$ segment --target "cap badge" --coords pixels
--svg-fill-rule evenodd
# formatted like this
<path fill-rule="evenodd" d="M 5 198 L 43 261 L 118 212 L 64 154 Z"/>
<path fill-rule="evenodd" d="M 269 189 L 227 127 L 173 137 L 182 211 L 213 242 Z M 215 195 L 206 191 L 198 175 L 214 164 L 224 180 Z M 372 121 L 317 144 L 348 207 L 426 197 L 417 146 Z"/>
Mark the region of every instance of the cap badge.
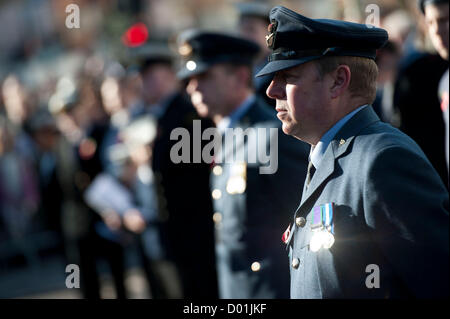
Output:
<path fill-rule="evenodd" d="M 268 30 L 269 34 L 265 37 L 267 45 L 269 48 L 273 48 L 273 47 L 275 40 L 277 24 L 277 21 L 274 20 L 273 22 L 268 25 Z"/>

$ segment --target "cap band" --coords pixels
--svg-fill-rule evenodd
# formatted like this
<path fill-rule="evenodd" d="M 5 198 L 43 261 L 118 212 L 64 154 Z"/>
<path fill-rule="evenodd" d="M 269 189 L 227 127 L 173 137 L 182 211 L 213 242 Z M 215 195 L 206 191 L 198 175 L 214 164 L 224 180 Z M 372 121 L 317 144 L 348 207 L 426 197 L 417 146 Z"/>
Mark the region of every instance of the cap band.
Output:
<path fill-rule="evenodd" d="M 308 57 L 312 57 L 317 56 L 317 58 L 324 56 L 357 56 L 370 58 L 375 60 L 376 52 L 374 49 L 368 50 L 364 50 L 358 49 L 358 51 L 353 51 L 349 49 L 345 49 L 337 47 L 330 48 L 317 50 L 304 50 L 300 51 L 288 50 L 290 51 L 275 50 L 268 58 L 268 62 L 280 60 L 291 60 L 300 59 Z"/>

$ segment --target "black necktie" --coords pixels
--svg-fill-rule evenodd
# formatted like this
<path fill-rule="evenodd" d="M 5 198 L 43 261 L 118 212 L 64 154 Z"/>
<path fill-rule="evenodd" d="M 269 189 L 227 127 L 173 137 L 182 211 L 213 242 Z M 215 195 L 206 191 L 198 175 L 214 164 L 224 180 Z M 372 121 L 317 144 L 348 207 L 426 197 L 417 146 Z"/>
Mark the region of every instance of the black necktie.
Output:
<path fill-rule="evenodd" d="M 309 161 L 308 166 L 307 174 L 306 179 L 306 186 L 308 187 L 313 176 L 316 170 L 314 166 L 311 161 Z"/>

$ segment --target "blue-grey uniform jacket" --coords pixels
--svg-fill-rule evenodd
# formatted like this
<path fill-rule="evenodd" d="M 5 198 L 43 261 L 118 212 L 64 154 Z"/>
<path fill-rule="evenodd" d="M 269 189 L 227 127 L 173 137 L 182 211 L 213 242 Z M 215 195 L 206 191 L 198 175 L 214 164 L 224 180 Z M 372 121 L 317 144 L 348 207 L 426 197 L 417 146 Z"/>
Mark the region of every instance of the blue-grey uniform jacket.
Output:
<path fill-rule="evenodd" d="M 250 154 L 257 152 L 256 145 L 248 139 L 242 144 L 236 145 L 224 144 L 222 151 L 215 160 L 211 182 L 216 233 L 216 258 L 219 288 L 219 297 L 224 298 L 289 298 L 289 266 L 286 260 L 285 246 L 281 239 L 286 223 L 297 207 L 305 176 L 309 149 L 308 145 L 284 134 L 273 110 L 257 98 L 245 114 L 231 127 L 236 128 L 273 128 L 278 138 L 278 170 L 273 174 L 261 174 L 259 168 L 268 166 L 257 159 L 256 164 L 247 159 L 244 164 L 236 160 L 232 163 L 225 163 L 225 156 L 234 150 L 246 150 Z M 259 144 L 269 155 L 270 141 L 268 129 L 265 136 L 260 138 Z"/>
<path fill-rule="evenodd" d="M 301 202 L 291 222 L 293 226 L 288 242 L 292 298 L 424 298 L 449 296 L 449 195 L 438 175 L 417 144 L 407 136 L 389 125 L 381 122 L 370 106 L 356 113 L 338 132 L 327 148 L 321 161 L 308 187 L 305 186 Z M 314 208 L 329 203 L 334 203 L 334 244 L 328 249 L 322 248 L 315 252 L 310 250 L 312 212 Z"/>

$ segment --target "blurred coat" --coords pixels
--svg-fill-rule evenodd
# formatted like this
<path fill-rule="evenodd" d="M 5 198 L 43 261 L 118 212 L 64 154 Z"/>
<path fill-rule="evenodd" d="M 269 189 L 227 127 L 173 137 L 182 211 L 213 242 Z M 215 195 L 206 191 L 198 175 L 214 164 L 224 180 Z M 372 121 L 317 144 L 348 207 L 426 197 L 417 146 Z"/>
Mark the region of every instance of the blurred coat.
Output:
<path fill-rule="evenodd" d="M 174 164 L 170 157 L 170 150 L 177 141 L 169 139 L 173 128 L 186 128 L 192 137 L 193 125 L 193 120 L 199 119 L 195 110 L 184 94 L 179 93 L 168 98 L 164 106 L 164 113 L 158 118 L 158 132 L 154 143 L 152 165 L 155 176 L 155 182 L 159 205 L 159 219 L 162 224 L 161 228 L 162 242 L 166 248 L 169 259 L 175 262 L 180 273 L 185 298 L 200 297 L 217 298 L 217 288 L 214 251 L 214 237 L 212 217 L 212 205 L 209 190 L 209 179 L 210 169 L 209 164 L 201 163 L 184 163 Z M 212 126 L 211 122 L 202 120 L 202 129 Z"/>
<path fill-rule="evenodd" d="M 309 149 L 306 144 L 284 134 L 273 110 L 260 99 L 256 99 L 245 114 L 232 127 L 245 129 L 249 128 L 264 129 L 266 135 L 257 143 L 269 150 L 270 142 L 269 128 L 274 128 L 278 136 L 278 170 L 273 174 L 260 174 L 259 168 L 265 166 L 258 157 L 256 164 L 250 161 L 226 163 L 226 153 L 244 151 L 245 155 L 257 152 L 255 143 L 244 142 L 235 147 L 229 143 L 223 143 L 220 163 L 215 166 L 211 177 L 216 225 L 216 249 L 219 283 L 220 298 L 289 298 L 289 269 L 286 261 L 284 246 L 281 239 L 285 226 L 298 203 L 307 169 L 307 160 Z M 240 186 L 232 183 L 240 178 Z M 238 190 L 232 189 L 237 186 Z"/>
<path fill-rule="evenodd" d="M 399 74 L 395 85 L 394 100 L 394 106 L 399 110 L 401 119 L 400 129 L 409 136 L 419 145 L 441 177 L 445 185 L 448 186 L 448 174 L 445 153 L 445 124 L 443 119 L 437 92 L 440 80 L 442 76 L 448 68 L 448 61 L 444 61 L 438 55 L 434 55 L 415 52 L 406 57 L 400 66 Z"/>

